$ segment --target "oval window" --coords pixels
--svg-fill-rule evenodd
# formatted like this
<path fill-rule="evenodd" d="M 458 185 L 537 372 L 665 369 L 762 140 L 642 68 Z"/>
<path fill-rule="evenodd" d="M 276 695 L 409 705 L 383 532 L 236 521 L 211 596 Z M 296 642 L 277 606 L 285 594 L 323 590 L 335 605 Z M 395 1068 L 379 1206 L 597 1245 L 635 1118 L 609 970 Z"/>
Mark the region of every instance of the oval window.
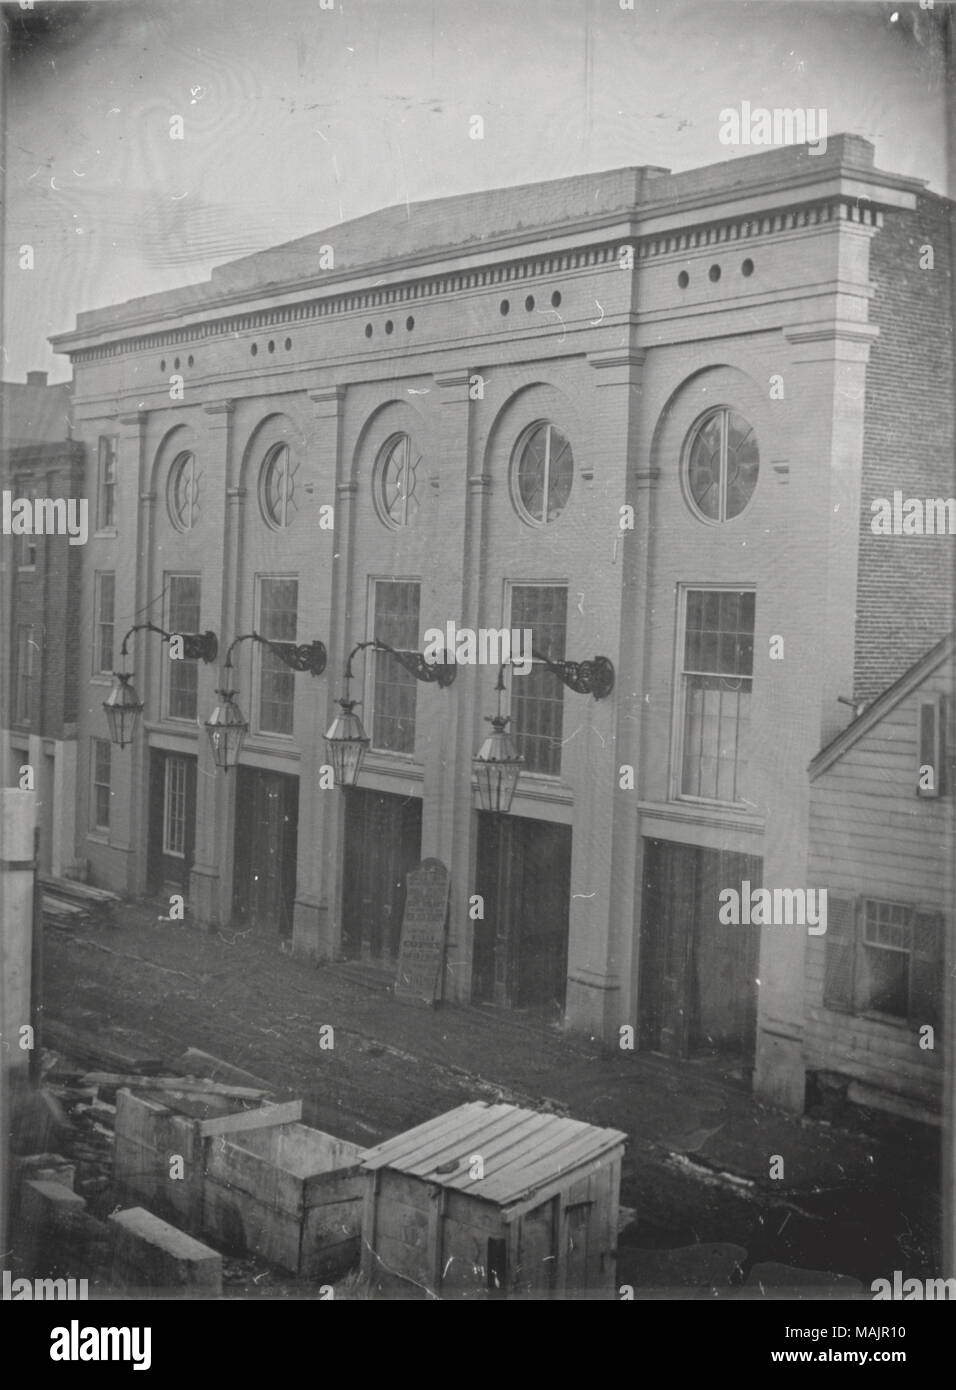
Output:
<path fill-rule="evenodd" d="M 263 516 L 267 523 L 275 529 L 284 529 L 290 525 L 296 508 L 294 497 L 295 489 L 294 475 L 296 470 L 289 446 L 283 442 L 271 448 L 264 459 L 260 475 L 260 504 Z"/>
<path fill-rule="evenodd" d="M 572 486 L 574 466 L 571 448 L 566 436 L 549 422 L 538 422 L 525 432 L 519 441 L 512 464 L 512 493 L 515 506 L 524 520 L 535 525 L 544 525 L 560 516 L 568 502 Z"/>
<path fill-rule="evenodd" d="M 199 513 L 199 475 L 194 454 L 190 452 L 182 452 L 175 458 L 170 468 L 167 485 L 167 508 L 170 519 L 174 527 L 181 532 L 189 531 L 197 521 Z"/>
<path fill-rule="evenodd" d="M 418 510 L 417 489 L 417 469 L 421 461 L 421 455 L 417 455 L 409 435 L 402 433 L 389 438 L 380 451 L 376 463 L 374 493 L 376 507 L 381 521 L 393 528 L 399 528 L 408 524 Z"/>
<path fill-rule="evenodd" d="M 748 505 L 755 491 L 759 468 L 759 453 L 754 429 L 743 416 L 728 407 L 719 407 L 703 416 L 694 426 L 689 436 L 685 455 L 684 480 L 687 498 L 692 510 L 704 521 L 719 522 L 738 516 Z"/>

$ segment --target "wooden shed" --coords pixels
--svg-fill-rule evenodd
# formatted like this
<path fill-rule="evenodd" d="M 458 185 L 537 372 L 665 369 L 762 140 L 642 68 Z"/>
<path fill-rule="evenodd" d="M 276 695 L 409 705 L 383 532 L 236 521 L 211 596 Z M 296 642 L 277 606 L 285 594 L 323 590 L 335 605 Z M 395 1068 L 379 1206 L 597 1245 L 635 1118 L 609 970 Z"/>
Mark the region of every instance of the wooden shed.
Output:
<path fill-rule="evenodd" d="M 553 1298 L 613 1295 L 621 1168 L 625 1134 L 508 1104 L 467 1103 L 365 1152 L 361 1162 L 368 1176 L 363 1221 L 362 1271 L 376 1286 L 396 1291 L 397 1284 L 442 1298 L 518 1297 Z"/>

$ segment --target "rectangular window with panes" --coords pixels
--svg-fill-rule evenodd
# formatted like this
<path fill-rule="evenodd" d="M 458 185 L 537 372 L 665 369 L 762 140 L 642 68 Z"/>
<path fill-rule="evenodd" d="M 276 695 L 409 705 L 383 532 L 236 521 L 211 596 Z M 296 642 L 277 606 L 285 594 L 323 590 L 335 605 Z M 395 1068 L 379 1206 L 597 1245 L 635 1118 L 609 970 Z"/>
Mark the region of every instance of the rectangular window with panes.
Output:
<path fill-rule="evenodd" d="M 91 750 L 91 795 L 90 822 L 92 830 L 104 832 L 110 829 L 111 773 L 111 743 L 107 740 L 93 738 Z"/>
<path fill-rule="evenodd" d="M 748 793 L 748 743 L 753 676 L 755 597 L 754 591 L 710 588 L 689 588 L 682 590 L 677 726 L 677 793 L 682 798 L 730 804 L 745 801 Z"/>
<path fill-rule="evenodd" d="M 95 574 L 94 664 L 94 674 L 103 674 L 111 672 L 114 668 L 115 591 L 115 576 L 113 572 L 100 571 Z"/>
<path fill-rule="evenodd" d="M 170 657 L 170 648 L 168 644 L 164 649 L 166 680 L 166 713 L 169 718 L 195 721 L 197 712 L 198 662 L 189 658 L 175 659 Z M 198 632 L 200 628 L 201 581 L 198 575 L 171 574 L 167 576 L 166 628 L 173 635 Z"/>
<path fill-rule="evenodd" d="M 371 688 L 371 746 L 379 750 L 413 755 L 415 748 L 417 681 L 389 652 L 369 650 L 368 677 Z M 398 651 L 416 652 L 419 648 L 420 582 L 406 580 L 373 580 L 370 607 L 372 635 Z"/>
<path fill-rule="evenodd" d="M 864 897 L 854 899 L 829 896 L 827 931 L 824 941 L 825 963 L 823 1000 L 825 1008 L 857 1014 L 869 1014 L 916 1024 L 938 1024 L 940 1014 L 940 985 L 943 969 L 943 914 L 923 911 L 911 905 Z"/>
<path fill-rule="evenodd" d="M 182 859 L 185 855 L 188 763 L 185 757 L 176 755 L 167 755 L 165 760 L 163 836 L 163 854 Z"/>
<path fill-rule="evenodd" d="M 917 795 L 926 798 L 936 798 L 946 793 L 944 765 L 943 728 L 943 700 L 939 694 L 921 698 L 918 707 L 918 758 Z"/>
<path fill-rule="evenodd" d="M 535 661 L 528 674 L 507 673 L 510 716 L 509 732 L 515 740 L 527 771 L 553 777 L 560 776 L 563 733 L 564 685 L 541 661 Z M 519 653 L 524 654 L 524 629 L 531 630 L 531 646 L 537 654 L 557 663 L 565 659 L 568 590 L 566 585 L 557 583 L 515 584 L 509 586 L 507 627 L 519 630 Z"/>
<path fill-rule="evenodd" d="M 258 693 L 257 706 L 257 728 L 260 733 L 288 736 L 293 735 L 295 680 L 295 672 L 266 646 L 256 642 L 254 649 L 254 660 L 257 671 L 255 685 Z M 298 579 L 288 576 L 258 576 L 256 629 L 260 636 L 277 643 L 296 643 L 297 637 Z"/>
<path fill-rule="evenodd" d="M 36 630 L 33 625 L 19 624 L 16 630 L 14 706 L 14 721 L 20 724 L 29 724 L 33 717 L 33 707 L 38 651 L 36 636 Z"/>
<path fill-rule="evenodd" d="M 19 570 L 31 570 L 35 568 L 37 553 L 37 543 L 36 536 L 31 533 L 23 533 L 15 543 L 16 551 L 16 563 Z M 18 497 L 27 497 L 32 503 L 35 499 L 36 489 L 32 480 L 14 479 L 14 494 Z"/>
<path fill-rule="evenodd" d="M 117 436 L 100 436 L 98 443 L 97 494 L 96 503 L 96 524 L 99 531 L 111 530 L 115 528 L 116 520 L 116 485 L 118 442 Z"/>

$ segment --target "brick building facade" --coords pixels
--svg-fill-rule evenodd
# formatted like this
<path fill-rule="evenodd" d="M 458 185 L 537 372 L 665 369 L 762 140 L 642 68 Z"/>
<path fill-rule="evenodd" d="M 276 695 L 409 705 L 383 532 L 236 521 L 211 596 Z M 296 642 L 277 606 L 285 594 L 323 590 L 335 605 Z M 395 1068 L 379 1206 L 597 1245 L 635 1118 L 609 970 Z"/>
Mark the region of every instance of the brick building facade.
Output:
<path fill-rule="evenodd" d="M 868 142 L 843 135 L 820 156 L 795 147 L 682 173 L 630 168 L 390 209 L 216 269 L 207 283 L 85 314 L 54 343 L 74 364 L 76 429 L 97 474 L 97 525 L 84 552 L 77 848 L 101 882 L 128 891 L 184 892 L 196 923 L 249 922 L 309 958 L 394 962 L 407 869 L 433 855 L 449 866 L 452 886 L 444 997 L 544 1009 L 613 1044 L 631 1024 L 639 1045 L 685 1055 L 726 1052 L 770 1099 L 799 1110 L 804 1100 L 806 930 L 719 925 L 716 893 L 729 884 L 808 887 L 809 761 L 849 720 L 846 700 L 877 693 L 875 660 L 900 671 L 952 624 L 945 541 L 872 536 L 869 503 L 893 481 L 919 495 L 950 495 L 953 434 L 948 204 L 915 181 L 876 169 Z M 372 742 L 357 789 L 324 786 L 325 746 L 347 652 L 375 634 L 396 648 L 422 650 L 424 632 L 450 622 L 471 628 L 531 627 L 537 648 L 554 661 L 608 656 L 617 671 L 613 692 L 602 701 L 568 691 L 544 665 L 506 680 L 514 731 L 526 761 L 509 818 L 496 822 L 474 809 L 471 762 L 495 706 L 495 667 L 462 666 L 450 688 L 418 683 L 384 652 L 357 658 L 355 688 Z M 103 587 L 114 593 L 117 631 L 147 618 L 170 631 L 214 629 L 222 652 L 237 633 L 328 645 L 325 676 L 295 675 L 254 642 L 237 648 L 234 688 L 251 727 L 236 772 L 217 772 L 201 725 L 217 702 L 217 663 L 177 668 L 153 633 L 136 635 L 131 666 L 147 709 L 132 747 L 110 748 L 102 705 L 111 685 L 102 634 Z M 934 268 L 919 268 L 924 244 L 935 245 Z"/>
<path fill-rule="evenodd" d="M 3 782 L 13 786 L 21 784 L 21 769 L 29 768 L 37 798 L 41 870 L 60 874 L 72 866 L 75 856 L 77 717 L 80 638 L 79 607 L 82 549 L 63 535 L 4 535 L 2 539 L 2 605 L 4 640 L 0 697 Z M 0 486 L 14 498 L 82 498 L 85 494 L 84 448 L 71 437 L 69 384 L 47 386 L 45 373 L 29 373 L 27 383 L 0 383 L 2 398 L 2 448 L 0 452 Z"/>

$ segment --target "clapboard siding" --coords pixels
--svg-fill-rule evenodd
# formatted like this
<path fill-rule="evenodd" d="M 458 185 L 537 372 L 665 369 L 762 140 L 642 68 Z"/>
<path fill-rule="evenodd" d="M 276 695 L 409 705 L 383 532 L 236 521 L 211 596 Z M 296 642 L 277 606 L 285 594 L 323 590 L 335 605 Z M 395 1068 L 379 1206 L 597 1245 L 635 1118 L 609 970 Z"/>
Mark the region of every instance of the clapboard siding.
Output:
<path fill-rule="evenodd" d="M 956 702 L 952 698 L 952 667 L 944 663 L 889 709 L 884 716 L 810 782 L 809 882 L 833 896 L 852 898 L 865 896 L 903 903 L 923 911 L 942 911 L 946 933 L 954 931 L 948 859 L 952 852 L 952 752 L 956 747 Z M 838 1073 L 892 1096 L 939 1110 L 943 1070 L 942 1049 L 921 1050 L 918 1023 L 895 1022 L 834 1011 L 823 1006 L 826 936 L 809 940 L 806 958 L 805 1062 L 808 1069 Z M 937 798 L 917 797 L 919 701 L 935 694 L 945 695 L 944 794 Z"/>

